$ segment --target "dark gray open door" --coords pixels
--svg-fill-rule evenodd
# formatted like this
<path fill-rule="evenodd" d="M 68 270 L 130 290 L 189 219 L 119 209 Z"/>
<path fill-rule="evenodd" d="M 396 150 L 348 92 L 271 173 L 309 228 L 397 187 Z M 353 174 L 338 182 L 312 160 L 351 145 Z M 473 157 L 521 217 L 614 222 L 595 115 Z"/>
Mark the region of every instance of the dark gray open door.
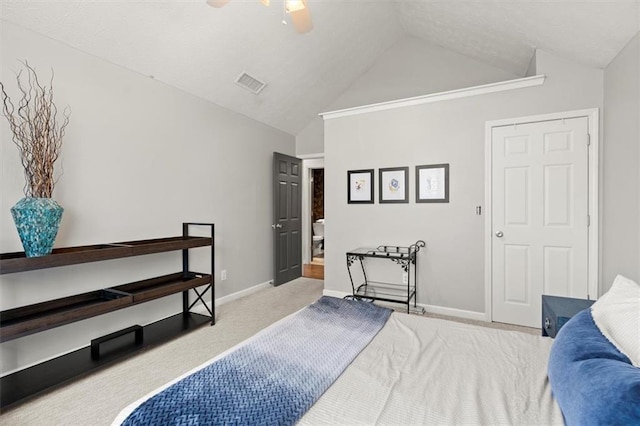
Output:
<path fill-rule="evenodd" d="M 302 272 L 301 257 L 301 244 L 302 240 L 301 229 L 301 159 L 274 152 L 273 174 L 274 188 L 274 222 L 272 226 L 274 230 L 274 285 L 280 285 L 301 276 Z"/>

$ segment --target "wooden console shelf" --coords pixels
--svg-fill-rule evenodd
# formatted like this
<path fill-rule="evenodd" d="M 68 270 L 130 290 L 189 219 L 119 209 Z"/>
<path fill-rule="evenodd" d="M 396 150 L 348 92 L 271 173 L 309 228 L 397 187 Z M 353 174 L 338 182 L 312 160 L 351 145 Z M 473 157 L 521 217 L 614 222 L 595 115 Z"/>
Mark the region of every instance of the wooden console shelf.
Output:
<path fill-rule="evenodd" d="M 0 274 L 5 274 L 84 263 L 136 256 L 171 251 L 181 250 L 212 245 L 212 238 L 206 237 L 197 237 L 184 236 L 176 237 L 93 245 L 54 249 L 50 255 L 38 257 L 27 258 L 23 252 L 0 254 Z"/>
<path fill-rule="evenodd" d="M 190 273 L 185 277 L 181 272 L 156 278 L 91 292 L 4 311 L 0 313 L 0 343 L 39 332 L 120 309 L 208 284 L 212 282 L 212 275 Z"/>
<path fill-rule="evenodd" d="M 133 299 L 131 295 L 124 295 L 112 293 L 108 290 L 100 290 L 78 295 L 7 310 L 0 313 L 0 342 L 3 342 L 74 322 L 112 311 L 132 304 Z"/>
<path fill-rule="evenodd" d="M 142 344 L 134 347 L 117 348 L 109 355 L 100 360 L 82 360 L 86 353 L 90 358 L 90 347 L 86 348 L 0 378 L 1 397 L 0 404 L 1 409 L 54 386 L 85 374 L 120 357 L 134 353 L 142 348 L 165 341 L 179 334 L 196 328 L 207 322 L 215 323 L 213 274 L 214 268 L 214 225 L 207 223 L 183 223 L 183 236 L 55 249 L 50 255 L 28 259 L 23 252 L 0 254 L 0 274 L 5 274 L 171 251 L 182 251 L 182 271 L 175 273 L 26 306 L 18 307 L 0 312 L 0 342 L 4 342 L 174 294 L 182 293 L 182 313 L 145 327 L 157 331 L 145 332 Z M 189 248 L 210 247 L 211 255 L 211 274 L 189 271 Z M 189 236 L 190 225 L 211 227 L 211 237 L 199 237 Z M 211 317 L 189 312 L 197 301 L 201 301 Z M 210 290 L 210 309 L 202 297 Z M 46 372 L 52 368 L 58 369 L 63 365 L 69 366 L 64 371 Z M 189 290 L 196 294 L 196 300 L 189 304 Z M 198 288 L 204 286 L 204 290 L 199 293 Z M 50 378 L 43 381 L 43 374 Z"/>
<path fill-rule="evenodd" d="M 212 276 L 209 274 L 199 274 L 190 272 L 185 275 L 182 273 L 177 273 L 114 287 L 113 290 L 132 295 L 132 304 L 141 303 L 194 288 L 212 283 Z"/>

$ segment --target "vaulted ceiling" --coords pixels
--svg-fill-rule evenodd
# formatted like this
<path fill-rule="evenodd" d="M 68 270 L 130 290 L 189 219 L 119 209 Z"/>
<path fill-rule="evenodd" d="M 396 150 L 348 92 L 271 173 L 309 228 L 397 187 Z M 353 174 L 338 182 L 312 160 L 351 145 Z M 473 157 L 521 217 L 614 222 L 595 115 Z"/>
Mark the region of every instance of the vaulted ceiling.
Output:
<path fill-rule="evenodd" d="M 21 26 L 113 63 L 158 80 L 294 135 L 298 133 L 367 70 L 380 54 L 404 37 L 410 35 L 513 73 L 523 75 L 536 47 L 590 67 L 604 68 L 640 29 L 640 0 L 307 0 L 314 25 L 310 33 L 297 34 L 291 25 L 283 25 L 283 0 L 271 0 L 271 7 L 264 7 L 259 0 L 232 0 L 223 8 L 212 8 L 203 0 L 1 0 L 0 18 Z M 243 70 L 268 84 L 258 96 L 233 83 Z"/>

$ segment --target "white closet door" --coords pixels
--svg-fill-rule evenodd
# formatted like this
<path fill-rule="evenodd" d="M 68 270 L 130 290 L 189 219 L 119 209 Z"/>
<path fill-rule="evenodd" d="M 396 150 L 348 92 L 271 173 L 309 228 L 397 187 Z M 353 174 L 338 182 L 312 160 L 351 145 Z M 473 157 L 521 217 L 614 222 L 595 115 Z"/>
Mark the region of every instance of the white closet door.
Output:
<path fill-rule="evenodd" d="M 495 321 L 540 328 L 541 294 L 587 298 L 588 291 L 588 118 L 576 118 L 497 127 L 492 129 L 492 316 Z"/>

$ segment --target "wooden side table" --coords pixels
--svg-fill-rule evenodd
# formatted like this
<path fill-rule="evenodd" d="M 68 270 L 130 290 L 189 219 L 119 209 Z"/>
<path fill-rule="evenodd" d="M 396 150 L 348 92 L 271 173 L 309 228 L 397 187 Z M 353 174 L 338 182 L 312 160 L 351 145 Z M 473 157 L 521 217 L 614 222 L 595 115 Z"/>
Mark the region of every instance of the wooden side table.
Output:
<path fill-rule="evenodd" d="M 563 325 L 576 314 L 581 311 L 590 307 L 596 301 L 574 298 L 542 295 L 542 336 L 547 336 L 555 338 L 557 334 Z"/>

